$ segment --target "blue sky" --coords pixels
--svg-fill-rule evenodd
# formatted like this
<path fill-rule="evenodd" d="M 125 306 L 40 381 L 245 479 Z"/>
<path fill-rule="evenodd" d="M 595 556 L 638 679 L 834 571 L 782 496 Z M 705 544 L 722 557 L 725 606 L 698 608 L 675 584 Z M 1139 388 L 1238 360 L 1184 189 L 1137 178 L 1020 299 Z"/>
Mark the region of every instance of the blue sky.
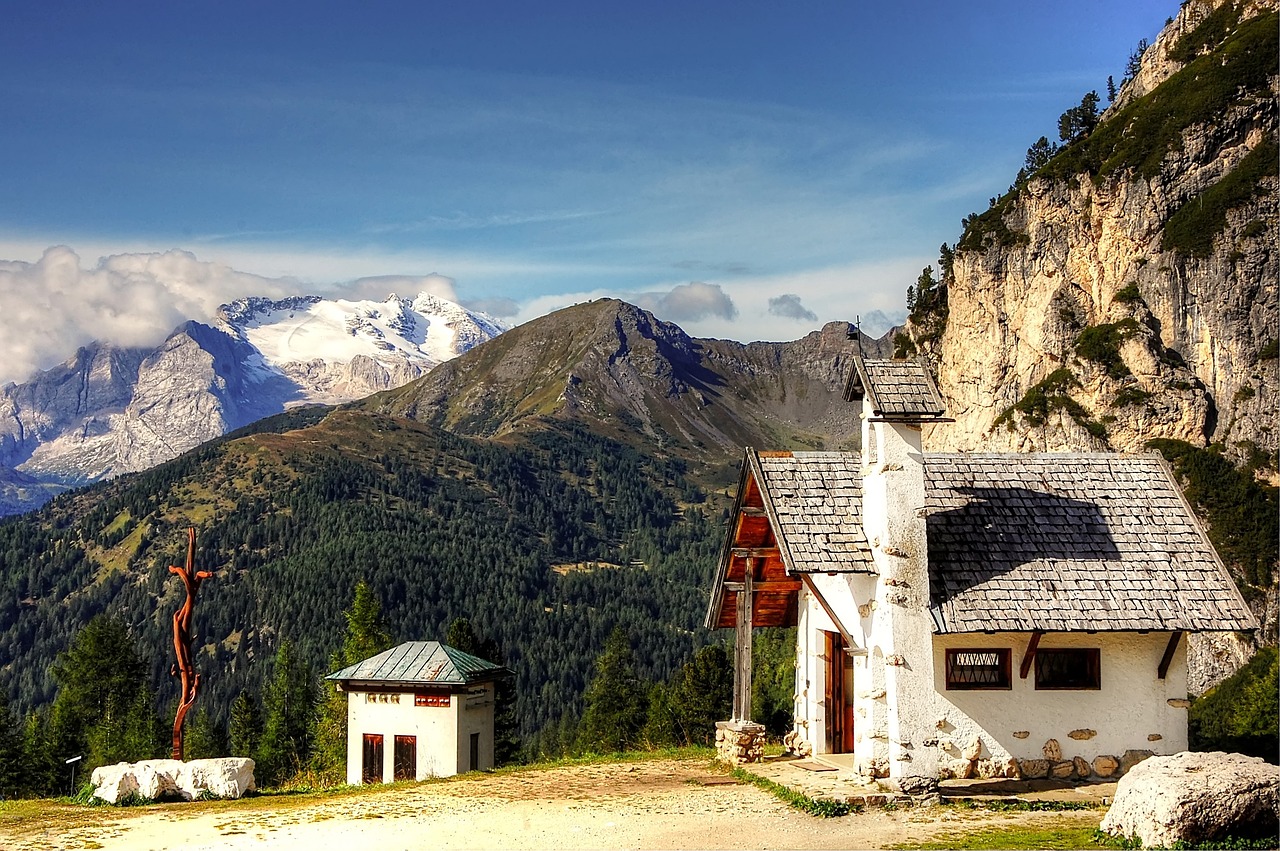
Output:
<path fill-rule="evenodd" d="M 1177 2 L 804 3 L 712 2 L 548 2 L 5 3 L 6 49 L 0 57 L 0 92 L 10 117 L 0 141 L 5 190 L 0 195 L 0 258 L 34 264 L 49 245 L 68 244 L 91 272 L 102 255 L 176 249 L 250 275 L 207 276 L 218 299 L 264 276 L 301 291 L 352 292 L 369 275 L 446 276 L 456 297 L 518 321 L 594 295 L 628 296 L 705 337 L 792 339 L 830 320 L 903 312 L 905 287 L 960 231 L 960 219 L 1006 188 L 1035 137 L 1055 134 L 1058 114 L 1123 70 L 1139 38 L 1153 39 Z"/>

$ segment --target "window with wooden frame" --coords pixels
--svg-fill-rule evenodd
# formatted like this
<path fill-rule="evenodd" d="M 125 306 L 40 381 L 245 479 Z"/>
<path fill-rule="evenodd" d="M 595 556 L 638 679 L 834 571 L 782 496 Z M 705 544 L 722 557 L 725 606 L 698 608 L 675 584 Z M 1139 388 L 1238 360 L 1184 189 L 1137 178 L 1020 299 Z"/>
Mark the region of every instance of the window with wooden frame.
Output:
<path fill-rule="evenodd" d="M 1035 654 L 1035 688 L 1049 690 L 1100 690 L 1100 650 L 1095 648 L 1045 649 L 1040 647 Z"/>
<path fill-rule="evenodd" d="M 451 697 L 449 693 L 431 692 L 419 692 L 415 694 L 415 706 L 420 707 L 447 707 L 451 705 Z"/>
<path fill-rule="evenodd" d="M 958 648 L 946 650 L 946 689 L 954 690 L 1011 689 L 1011 651 L 1007 648 Z"/>

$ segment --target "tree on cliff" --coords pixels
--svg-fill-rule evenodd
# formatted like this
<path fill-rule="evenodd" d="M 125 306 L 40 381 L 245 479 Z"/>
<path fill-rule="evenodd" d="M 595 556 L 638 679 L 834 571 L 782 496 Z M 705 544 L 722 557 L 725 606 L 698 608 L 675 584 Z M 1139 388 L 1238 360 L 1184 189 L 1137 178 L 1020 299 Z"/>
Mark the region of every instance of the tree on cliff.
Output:
<path fill-rule="evenodd" d="M 1059 131 L 1060 139 L 1068 144 L 1087 137 L 1097 125 L 1099 118 L 1098 106 L 1101 99 L 1095 90 L 1084 95 L 1080 104 L 1067 110 L 1059 119 Z"/>

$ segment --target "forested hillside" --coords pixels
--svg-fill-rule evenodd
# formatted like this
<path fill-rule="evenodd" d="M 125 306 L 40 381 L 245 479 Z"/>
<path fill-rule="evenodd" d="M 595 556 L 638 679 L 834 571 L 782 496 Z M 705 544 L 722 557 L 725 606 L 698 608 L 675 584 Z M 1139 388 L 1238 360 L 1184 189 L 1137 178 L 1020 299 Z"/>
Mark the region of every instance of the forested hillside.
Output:
<path fill-rule="evenodd" d="M 517 674 L 518 724 L 526 740 L 579 719 L 591 667 L 616 626 L 627 636 L 642 680 L 664 683 L 714 636 L 701 628 L 707 578 L 717 556 L 741 443 L 806 448 L 848 446 L 858 420 L 838 394 L 852 346 L 842 323 L 790 344 L 743 344 L 693 339 L 628 304 L 598 301 L 538 320 L 461 356 L 443 380 L 433 372 L 410 388 L 345 409 L 302 409 L 262 421 L 144 473 L 62 495 L 36 513 L 0 522 L 0 685 L 18 714 L 49 706 L 58 685 L 49 666 L 85 624 L 102 612 L 122 618 L 148 666 L 158 714 L 172 717 L 171 618 L 184 592 L 166 568 L 183 560 L 187 525 L 198 528 L 197 567 L 216 572 L 201 588 L 194 620 L 197 668 L 207 676 L 197 704 L 220 728 L 242 690 L 262 696 L 280 646 L 290 643 L 290 659 L 320 677 L 342 640 L 345 610 L 362 578 L 378 600 L 394 640 L 443 638 L 453 620 L 464 617 Z M 476 398 L 491 414 L 452 421 L 426 397 Z M 499 379 L 524 364 L 543 380 L 518 375 L 510 388 Z M 521 402 L 536 394 L 540 408 Z"/>

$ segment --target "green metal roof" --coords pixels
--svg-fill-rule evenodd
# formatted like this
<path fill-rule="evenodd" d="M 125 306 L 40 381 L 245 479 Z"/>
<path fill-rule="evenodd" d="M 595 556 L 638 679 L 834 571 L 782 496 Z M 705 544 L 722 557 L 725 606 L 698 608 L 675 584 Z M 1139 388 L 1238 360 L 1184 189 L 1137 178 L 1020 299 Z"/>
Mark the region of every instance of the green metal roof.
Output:
<path fill-rule="evenodd" d="M 464 685 L 474 682 L 490 680 L 510 673 L 507 669 L 437 641 L 410 641 L 328 675 L 327 680 L 346 682 L 415 685 Z"/>

